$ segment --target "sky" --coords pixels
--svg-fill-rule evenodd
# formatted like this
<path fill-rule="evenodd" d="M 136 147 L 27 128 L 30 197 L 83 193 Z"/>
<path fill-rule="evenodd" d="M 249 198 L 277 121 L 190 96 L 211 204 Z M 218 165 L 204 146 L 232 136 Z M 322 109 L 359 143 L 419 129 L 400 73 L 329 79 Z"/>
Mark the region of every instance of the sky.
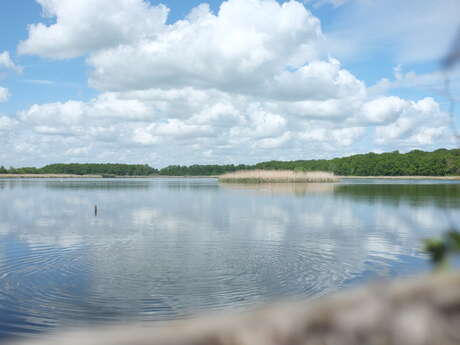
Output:
<path fill-rule="evenodd" d="M 451 49 L 460 25 L 460 2 L 456 0 L 311 0 L 307 1 L 233 0 L 204 2 L 197 0 L 1 0 L 0 8 L 0 166 L 41 166 L 52 163 L 87 162 L 143 163 L 159 168 L 169 165 L 253 163 L 263 161 L 329 158 L 359 153 L 393 151 L 428 150 L 459 147 L 454 131 L 460 120 L 459 112 L 451 114 L 444 79 L 449 78 L 451 95 L 457 95 L 460 88 L 460 67 L 442 71 L 441 63 Z"/>

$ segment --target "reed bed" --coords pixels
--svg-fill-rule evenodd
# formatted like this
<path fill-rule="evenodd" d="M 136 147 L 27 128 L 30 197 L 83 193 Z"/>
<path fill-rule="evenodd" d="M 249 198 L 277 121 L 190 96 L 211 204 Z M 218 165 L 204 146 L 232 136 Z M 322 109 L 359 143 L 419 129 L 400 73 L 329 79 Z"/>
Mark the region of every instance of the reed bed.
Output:
<path fill-rule="evenodd" d="M 328 172 L 318 171 L 300 172 L 289 170 L 243 170 L 230 173 L 227 173 L 219 176 L 219 181 L 225 183 L 329 183 L 338 182 L 341 180 L 332 173 Z"/>

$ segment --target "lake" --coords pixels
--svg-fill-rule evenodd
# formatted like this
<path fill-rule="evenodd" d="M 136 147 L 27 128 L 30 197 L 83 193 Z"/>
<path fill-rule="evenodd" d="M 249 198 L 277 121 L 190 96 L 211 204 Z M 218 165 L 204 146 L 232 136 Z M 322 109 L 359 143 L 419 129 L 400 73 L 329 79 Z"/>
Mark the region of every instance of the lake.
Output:
<path fill-rule="evenodd" d="M 423 239 L 439 235 L 460 222 L 460 185 L 459 181 L 401 180 L 361 180 L 345 179 L 339 184 L 220 185 L 215 179 L 154 178 L 136 179 L 0 180 L 0 339 L 46 332 L 58 328 L 122 322 L 175 319 L 206 311 L 243 308 L 282 298 L 313 298 L 372 280 L 412 275 L 432 269 L 421 248 Z"/>

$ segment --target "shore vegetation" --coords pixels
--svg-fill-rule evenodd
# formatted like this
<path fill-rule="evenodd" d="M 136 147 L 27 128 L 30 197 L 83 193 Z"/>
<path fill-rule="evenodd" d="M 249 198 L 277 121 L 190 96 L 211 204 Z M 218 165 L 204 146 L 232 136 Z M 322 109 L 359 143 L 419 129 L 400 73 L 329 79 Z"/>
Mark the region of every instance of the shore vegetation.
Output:
<path fill-rule="evenodd" d="M 383 177 L 394 176 L 460 176 L 460 149 L 439 149 L 432 152 L 427 152 L 419 150 L 413 150 L 404 154 L 397 151 L 382 153 L 374 153 L 358 154 L 346 157 L 327 159 L 284 161 L 268 161 L 250 165 L 245 164 L 207 165 L 200 165 L 196 164 L 188 166 L 178 165 L 171 165 L 158 170 L 147 165 L 115 164 L 53 164 L 40 168 L 31 167 L 19 168 L 8 168 L 0 167 L 0 174 L 64 174 L 87 175 L 91 174 L 113 176 L 150 176 L 154 175 L 169 176 L 218 176 L 223 174 L 245 170 L 289 170 L 298 172 L 321 171 L 330 172 L 338 176 L 379 176 Z"/>
<path fill-rule="evenodd" d="M 147 165 L 133 164 L 86 164 L 72 163 L 70 164 L 53 164 L 45 166 L 41 168 L 30 167 L 20 168 L 15 168 L 11 167 L 7 169 L 2 166 L 0 168 L 0 174 L 21 175 L 89 175 L 112 176 L 149 176 L 158 174 L 158 170 Z"/>
<path fill-rule="evenodd" d="M 217 176 L 225 173 L 243 170 L 284 170 L 307 171 L 325 171 L 332 172 L 338 176 L 456 176 L 460 176 L 460 149 L 439 149 L 432 152 L 427 152 L 419 150 L 413 150 L 404 154 L 397 151 L 382 153 L 374 153 L 358 154 L 346 157 L 327 159 L 284 161 L 268 161 L 250 165 L 236 165 L 232 164 L 222 165 L 193 165 L 189 166 L 173 165 L 160 169 L 159 174 L 167 176 Z"/>
<path fill-rule="evenodd" d="M 224 174 L 219 177 L 219 181 L 225 183 L 321 183 L 326 182 L 328 183 L 337 182 L 340 180 L 333 173 L 318 171 L 309 172 L 303 171 L 281 170 L 244 170 Z"/>

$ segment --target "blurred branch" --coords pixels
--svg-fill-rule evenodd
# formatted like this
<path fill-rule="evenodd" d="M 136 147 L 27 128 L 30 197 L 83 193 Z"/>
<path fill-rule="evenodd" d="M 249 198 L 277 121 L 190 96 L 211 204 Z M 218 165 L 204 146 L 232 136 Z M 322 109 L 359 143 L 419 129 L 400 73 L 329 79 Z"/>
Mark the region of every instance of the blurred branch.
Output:
<path fill-rule="evenodd" d="M 450 50 L 448 54 L 444 59 L 442 62 L 442 66 L 444 70 L 449 70 L 453 68 L 460 60 L 460 26 L 453 42 Z"/>
<path fill-rule="evenodd" d="M 448 99 L 449 105 L 449 112 L 451 124 L 452 129 L 456 138 L 460 141 L 460 135 L 456 125 L 455 119 L 456 101 L 453 95 L 452 96 L 449 74 L 454 67 L 460 62 L 460 26 L 455 37 L 447 56 L 443 60 L 441 65 L 444 72 L 444 96 Z"/>

